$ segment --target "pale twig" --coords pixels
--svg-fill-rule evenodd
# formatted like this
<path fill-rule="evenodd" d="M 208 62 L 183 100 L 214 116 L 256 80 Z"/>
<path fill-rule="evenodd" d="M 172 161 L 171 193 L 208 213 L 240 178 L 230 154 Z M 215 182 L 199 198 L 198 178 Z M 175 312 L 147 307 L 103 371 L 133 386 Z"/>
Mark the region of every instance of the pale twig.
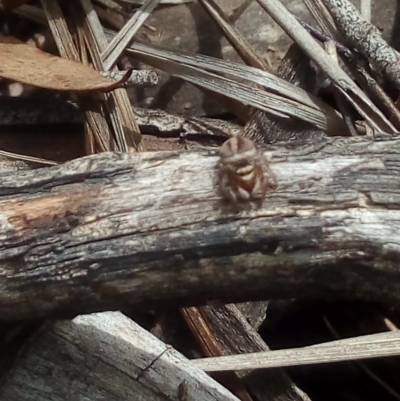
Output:
<path fill-rule="evenodd" d="M 132 17 L 117 34 L 101 53 L 101 57 L 103 62 L 104 70 L 108 71 L 132 40 L 136 33 L 144 23 L 154 9 L 158 4 L 160 0 L 147 0 L 144 4 Z"/>
<path fill-rule="evenodd" d="M 386 318 L 384 318 L 384 322 L 387 327 L 390 331 L 396 331 L 400 329 L 390 320 L 391 319 Z"/>
<path fill-rule="evenodd" d="M 36 157 L 24 155 L 6 151 L 0 150 L 0 155 L 11 159 L 19 160 L 23 161 L 36 163 L 51 166 L 59 164 L 59 163 L 54 161 Z"/>
<path fill-rule="evenodd" d="M 349 99 L 371 127 L 379 131 L 391 133 L 398 132 L 391 123 L 339 66 L 331 62 L 330 58 L 322 48 L 302 26 L 297 20 L 282 4 L 279 0 L 256 0 L 277 22 L 286 32 L 302 49 L 328 76 L 345 97 Z"/>
<path fill-rule="evenodd" d="M 208 372 L 239 370 L 273 368 L 328 363 L 394 356 L 400 355 L 400 331 L 395 332 L 382 333 L 341 340 L 300 348 L 272 351 L 208 358 L 192 360 L 193 365 Z"/>
<path fill-rule="evenodd" d="M 360 9 L 360 13 L 363 19 L 368 22 L 371 22 L 371 0 L 361 0 Z"/>
<path fill-rule="evenodd" d="M 397 52 L 383 39 L 380 31 L 373 25 L 363 19 L 355 7 L 348 0 L 323 0 L 341 32 L 345 37 L 347 42 L 365 56 L 373 68 L 395 85 L 400 90 L 400 58 Z"/>
<path fill-rule="evenodd" d="M 343 61 L 353 74 L 358 83 L 369 96 L 380 108 L 385 114 L 390 116 L 390 121 L 394 124 L 397 129 L 400 129 L 400 112 L 392 100 L 384 91 L 377 81 L 371 75 L 367 70 L 364 59 L 357 54 L 353 53 L 346 47 L 341 44 L 340 40 L 345 40 L 339 32 L 332 28 L 331 23 L 334 24 L 334 21 L 322 1 L 323 0 L 305 0 L 305 2 L 314 17 L 319 21 L 325 21 L 325 24 L 319 24 L 326 27 L 326 32 L 324 33 L 301 21 L 300 22 L 314 37 L 323 42 L 331 39 L 331 35 L 335 42 L 337 50 L 343 57 Z"/>
<path fill-rule="evenodd" d="M 395 398 L 400 401 L 400 396 L 398 392 L 396 391 L 379 377 L 370 369 L 363 363 L 359 361 L 353 361 L 357 366 L 367 374 L 370 378 L 376 382 L 390 394 Z M 323 320 L 326 325 L 336 339 L 340 339 L 339 333 L 337 332 L 329 320 L 326 316 L 323 316 Z"/>

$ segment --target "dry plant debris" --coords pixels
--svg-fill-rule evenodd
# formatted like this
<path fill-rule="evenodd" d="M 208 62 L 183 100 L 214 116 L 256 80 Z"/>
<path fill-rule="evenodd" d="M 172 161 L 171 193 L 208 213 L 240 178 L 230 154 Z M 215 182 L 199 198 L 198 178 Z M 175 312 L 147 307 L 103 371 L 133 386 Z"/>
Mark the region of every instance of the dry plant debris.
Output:
<path fill-rule="evenodd" d="M 85 113 L 85 152 L 89 154 L 112 150 L 126 152 L 144 150 L 141 137 L 156 128 L 158 136 L 173 137 L 175 149 L 203 147 L 208 150 L 226 140 L 236 143 L 242 135 L 250 138 L 260 147 L 282 141 L 283 153 L 275 160 L 297 160 L 305 166 L 303 157 L 332 147 L 330 155 L 339 153 L 341 163 L 352 147 L 355 158 L 360 156 L 356 141 L 367 133 L 373 149 L 373 137 L 397 136 L 400 125 L 400 114 L 384 80 L 392 81 L 398 87 L 398 53 L 380 37 L 379 30 L 370 23 L 371 2 L 362 1 L 361 14 L 346 0 L 303 0 L 319 25 L 310 27 L 296 18 L 280 0 L 256 0 L 294 41 L 275 76 L 268 57 L 259 54 L 235 26 L 235 21 L 251 2 L 245 1 L 228 14 L 215 0 L 202 0 L 198 2 L 235 50 L 244 63 L 233 63 L 210 57 L 138 40 L 139 33 L 159 5 L 180 5 L 192 2 L 175 0 L 81 0 L 69 3 L 56 0 L 41 0 L 41 6 L 25 5 L 26 1 L 2 1 L 2 8 L 50 28 L 62 58 L 44 52 L 10 36 L 0 37 L 0 54 L 4 60 L 0 73 L 2 78 L 56 91 L 73 91 L 78 105 Z M 290 366 L 316 364 L 399 355 L 399 332 L 362 336 L 299 348 L 271 351 L 258 333 L 259 325 L 250 326 L 247 321 L 268 322 L 265 312 L 275 301 L 244 304 L 243 309 L 232 305 L 189 307 L 179 310 L 205 356 L 212 357 L 189 362 L 118 314 L 102 314 L 76 318 L 72 323 L 54 324 L 43 330 L 44 336 L 67 337 L 71 344 L 82 344 L 79 335 L 87 335 L 87 326 L 95 334 L 75 356 L 74 362 L 96 356 L 99 344 L 107 344 L 107 362 L 113 361 L 112 371 L 122 369 L 141 391 L 150 391 L 152 399 L 169 399 L 191 401 L 194 396 L 210 399 L 273 401 L 291 400 L 304 401 L 310 400 L 280 368 Z M 161 110 L 132 108 L 126 90 L 120 86 L 128 81 L 141 88 L 157 85 L 158 77 L 152 70 L 131 71 L 130 57 L 191 83 L 218 101 L 235 116 L 234 122 L 200 117 L 184 118 Z M 152 168 L 158 168 L 161 176 L 175 155 L 171 153 L 170 158 L 153 160 L 151 154 L 139 155 L 135 162 L 136 171 L 146 170 L 145 182 L 151 179 Z M 330 201 L 321 201 L 331 183 L 347 172 L 340 171 L 314 195 L 310 209 L 295 209 L 299 219 L 319 207 L 325 209 Z M 0 151 L 0 155 L 38 164 L 52 165 L 56 162 L 37 157 L 29 157 Z M 363 366 L 364 371 L 393 397 L 400 400 L 397 390 Z M 176 162 L 178 166 L 188 157 L 195 161 L 194 166 L 187 162 L 187 173 L 197 168 L 203 175 L 201 155 L 188 153 Z M 167 315 L 157 316 L 147 329 L 168 331 L 171 322 Z M 233 394 L 218 385 L 198 369 L 210 371 L 233 371 L 219 379 Z M 367 209 L 381 194 L 365 190 L 357 201 Z M 118 295 L 118 291 L 107 285 L 96 294 L 101 302 Z M 175 168 L 159 185 L 178 177 L 170 187 L 179 188 L 179 168 Z M 58 360 L 42 339 L 41 346 L 48 352 L 43 363 L 51 365 Z M 290 252 L 281 246 L 269 255 L 267 248 L 261 250 L 274 260 Z M 341 182 L 343 193 L 331 195 L 337 200 L 343 195 L 354 210 L 358 208 Z M 27 358 L 19 361 L 22 373 L 38 356 L 31 351 Z M 79 177 L 91 175 L 99 158 L 94 157 L 91 164 Z M 374 159 L 366 167 L 376 170 L 380 151 L 375 147 Z M 18 389 L 18 376 L 13 375 L 7 395 L 13 397 L 13 385 Z M 310 183 L 297 187 L 296 196 L 306 196 Z M 325 136 L 349 136 L 360 137 L 336 142 Z M 252 369 L 275 368 L 273 373 L 261 371 L 254 381 Z M 288 259 L 307 238 L 302 232 Z M 139 360 L 124 365 L 127 350 Z M 272 212 L 263 210 L 251 219 L 268 218 Z M 295 152 L 296 142 L 308 141 L 309 146 Z M 188 375 L 180 369 L 178 381 L 176 360 L 185 365 Z M 111 358 L 114 341 L 119 345 L 119 356 Z M 119 219 L 119 214 L 109 225 L 98 230 L 101 235 Z M 156 150 L 166 150 L 169 145 L 161 140 Z M 384 199 L 380 204 L 387 202 L 396 210 L 398 203 Z M 256 185 L 251 181 L 242 183 L 252 190 Z M 215 210 L 211 208 L 205 222 L 213 218 Z M 340 210 L 332 212 L 331 223 L 340 214 Z M 290 179 L 301 173 L 292 167 Z M 159 387 L 154 394 L 148 389 L 155 384 Z M 93 91 L 112 92 L 107 94 L 86 94 Z M 235 236 L 235 242 L 244 235 L 242 230 Z M 84 380 L 97 369 L 91 367 Z M 223 224 L 233 224 L 229 215 Z M 160 365 L 170 379 L 165 381 Z M 152 347 L 162 350 L 154 356 Z M 129 167 L 116 175 L 123 177 Z M 144 231 L 148 242 L 152 233 Z M 116 161 L 110 171 L 117 172 Z M 336 100 L 328 100 L 325 91 Z M 318 181 L 324 181 L 327 176 L 319 176 Z M 357 166 L 362 171 L 362 159 Z M 312 86 L 305 81 L 314 79 Z M 127 339 L 126 333 L 136 334 Z M 62 210 L 63 201 L 56 206 Z"/>

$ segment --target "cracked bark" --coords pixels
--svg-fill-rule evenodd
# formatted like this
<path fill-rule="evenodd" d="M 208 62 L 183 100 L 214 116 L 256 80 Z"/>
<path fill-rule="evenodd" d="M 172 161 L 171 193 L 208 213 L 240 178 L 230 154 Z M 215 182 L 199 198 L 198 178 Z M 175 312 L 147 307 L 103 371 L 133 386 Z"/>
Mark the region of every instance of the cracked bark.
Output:
<path fill-rule="evenodd" d="M 279 188 L 269 194 L 261 209 L 233 215 L 222 207 L 215 182 L 217 157 L 211 152 L 152 152 L 135 155 L 106 153 L 75 160 L 64 165 L 3 175 L 0 179 L 0 222 L 2 229 L 0 244 L 0 315 L 3 322 L 47 317 L 67 317 L 81 313 L 117 309 L 128 305 L 144 307 L 183 306 L 214 300 L 230 301 L 302 297 L 365 299 L 396 303 L 400 298 L 400 234 L 398 228 L 400 213 L 399 139 L 376 141 L 366 138 L 328 138 L 316 143 L 276 145 L 265 152 L 278 179 Z"/>

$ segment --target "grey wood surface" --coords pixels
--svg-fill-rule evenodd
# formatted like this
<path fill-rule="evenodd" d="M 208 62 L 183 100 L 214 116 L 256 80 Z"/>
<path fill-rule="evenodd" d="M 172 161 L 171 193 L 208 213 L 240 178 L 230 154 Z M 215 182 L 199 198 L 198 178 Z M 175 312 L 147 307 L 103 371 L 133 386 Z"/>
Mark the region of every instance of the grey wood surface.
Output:
<path fill-rule="evenodd" d="M 352 298 L 397 302 L 400 298 L 400 272 L 398 266 L 400 247 L 400 176 L 399 139 L 375 141 L 367 138 L 334 138 L 303 146 L 286 145 L 270 147 L 265 153 L 278 180 L 278 188 L 268 194 L 261 209 L 245 211 L 236 215 L 223 207 L 215 180 L 218 157 L 210 152 L 152 152 L 135 155 L 105 153 L 76 160 L 59 166 L 2 175 L 0 179 L 0 316 L 3 321 L 62 316 L 121 308 L 128 305 L 147 307 L 181 306 L 214 299 L 229 301 L 299 297 Z"/>
<path fill-rule="evenodd" d="M 201 370 L 192 367 L 191 362 L 179 353 L 159 340 L 119 312 L 110 312 L 90 315 L 80 316 L 71 321 L 62 321 L 48 325 L 32 339 L 31 344 L 20 356 L 6 379 L 0 386 L 0 401 L 28 400 L 33 401 L 150 401 L 189 401 L 193 400 L 216 401 L 239 401 L 236 397 Z"/>

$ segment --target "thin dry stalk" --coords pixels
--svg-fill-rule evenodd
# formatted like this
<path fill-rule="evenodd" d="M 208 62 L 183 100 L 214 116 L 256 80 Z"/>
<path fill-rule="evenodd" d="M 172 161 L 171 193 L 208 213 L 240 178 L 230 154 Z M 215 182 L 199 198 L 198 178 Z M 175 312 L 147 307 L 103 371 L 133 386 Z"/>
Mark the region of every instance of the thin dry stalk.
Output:
<path fill-rule="evenodd" d="M 114 37 L 104 50 L 101 52 L 101 56 L 104 70 L 108 71 L 113 66 L 115 62 L 132 40 L 134 36 L 150 15 L 152 11 L 156 8 L 160 1 L 161 0 L 147 0 L 142 7 L 138 10 L 118 33 Z"/>
<path fill-rule="evenodd" d="M 361 0 L 360 7 L 360 13 L 363 19 L 368 22 L 371 22 L 371 0 Z"/>
<path fill-rule="evenodd" d="M 239 33 L 219 6 L 215 2 L 214 0 L 198 0 L 198 1 L 208 13 L 214 21 L 221 29 L 225 37 L 236 51 L 238 54 L 247 65 L 267 71 L 271 71 L 271 65 L 266 63 L 257 53 L 246 39 Z"/>
<path fill-rule="evenodd" d="M 396 356 L 400 355 L 400 331 L 395 332 L 382 333 L 334 341 L 327 343 L 301 348 L 245 354 L 193 360 L 192 363 L 197 367 L 209 372 L 252 369 L 271 368 L 317 364 L 326 363 L 383 357 Z"/>
<path fill-rule="evenodd" d="M 363 363 L 361 362 L 356 361 L 352 362 L 354 363 L 362 370 L 374 381 L 395 398 L 395 399 L 400 400 L 400 394 L 385 382 L 370 369 Z M 331 333 L 333 334 L 336 339 L 340 339 L 339 333 L 335 329 L 329 320 L 326 316 L 323 316 L 323 320 L 326 325 Z"/>
<path fill-rule="evenodd" d="M 302 26 L 297 20 L 283 5 L 279 0 L 256 0 L 277 22 L 285 31 L 302 49 L 329 77 L 333 83 L 354 106 L 365 119 L 370 126 L 378 131 L 393 133 L 398 132 L 392 124 L 383 114 L 358 87 L 350 78 L 339 66 L 332 63 L 330 58 L 322 48 Z"/>
<path fill-rule="evenodd" d="M 333 19 L 323 2 L 323 0 L 303 0 L 303 1 L 311 15 L 317 22 L 322 31 L 331 36 L 335 39 L 340 41 L 340 35 Z"/>
<path fill-rule="evenodd" d="M 353 136 L 357 136 L 357 131 L 354 120 L 351 115 L 351 111 L 347 100 L 338 89 L 334 86 L 332 86 L 333 91 L 336 103 L 343 117 L 343 119 L 348 129 L 349 133 Z M 338 64 L 338 57 L 335 44 L 333 40 L 324 42 L 324 47 L 327 53 L 332 59 L 334 63 Z"/>
<path fill-rule="evenodd" d="M 34 157 L 32 156 L 24 155 L 6 151 L 0 150 L 0 156 L 3 156 L 10 159 L 20 160 L 23 161 L 36 163 L 48 166 L 53 166 L 59 164 L 58 162 L 41 158 Z"/>
<path fill-rule="evenodd" d="M 366 57 L 369 62 L 374 69 L 400 89 L 400 58 L 398 54 L 383 38 L 379 30 L 373 25 L 363 19 L 355 7 L 348 0 L 322 0 L 331 14 L 344 38 L 345 36 L 346 41 Z"/>
<path fill-rule="evenodd" d="M 337 30 L 332 28 L 332 24 L 334 25 L 333 19 L 324 5 L 321 0 L 305 0 L 307 7 L 318 21 L 325 21 L 319 24 L 323 30 L 325 25 L 325 33 L 302 22 L 301 23 L 314 37 L 323 42 L 334 39 L 337 49 L 340 53 L 345 64 L 350 70 L 361 87 L 384 113 L 386 116 L 390 116 L 390 120 L 399 131 L 400 129 L 400 112 L 391 98 L 385 92 L 376 80 L 372 76 L 365 65 L 365 60 L 360 58 L 359 54 L 352 53 L 349 49 L 342 44 L 345 39 Z"/>
<path fill-rule="evenodd" d="M 111 111 L 110 116 L 114 130 L 117 144 L 122 151 L 127 151 L 132 148 L 138 151 L 143 150 L 142 138 L 132 110 L 129 98 L 125 89 L 118 89 L 108 95 L 107 104 Z M 90 0 L 79 0 L 84 10 L 85 28 L 86 38 L 96 69 L 105 71 L 101 58 L 101 52 L 104 51 L 108 44 L 108 42 L 96 13 Z"/>
<path fill-rule="evenodd" d="M 55 41 L 60 53 L 61 57 L 67 58 L 72 60 L 79 61 L 79 54 L 73 42 L 73 40 L 68 28 L 62 11 L 58 1 L 46 0 L 42 0 L 42 5 Z M 88 136 L 94 139 L 98 147 L 99 151 L 106 151 L 111 150 L 110 142 L 111 140 L 111 134 L 104 116 L 101 114 L 101 106 L 92 98 L 88 96 L 84 98 L 80 98 L 80 103 L 84 110 L 87 123 L 87 128 Z M 91 142 L 93 139 L 87 139 L 86 142 Z"/>
<path fill-rule="evenodd" d="M 318 99 L 300 88 L 264 71 L 251 67 L 233 63 L 228 63 L 218 59 L 200 55 L 190 55 L 186 53 L 168 51 L 158 47 L 134 43 L 128 51 L 144 62 L 162 69 L 189 82 L 208 89 L 270 113 L 284 117 L 292 115 L 316 125 L 320 128 L 333 134 L 343 131 L 344 125 L 337 112 Z M 270 89 L 273 93 L 257 89 L 252 85 L 243 83 L 244 79 Z M 220 76 L 215 73 L 219 73 L 230 76 L 230 78 Z"/>

